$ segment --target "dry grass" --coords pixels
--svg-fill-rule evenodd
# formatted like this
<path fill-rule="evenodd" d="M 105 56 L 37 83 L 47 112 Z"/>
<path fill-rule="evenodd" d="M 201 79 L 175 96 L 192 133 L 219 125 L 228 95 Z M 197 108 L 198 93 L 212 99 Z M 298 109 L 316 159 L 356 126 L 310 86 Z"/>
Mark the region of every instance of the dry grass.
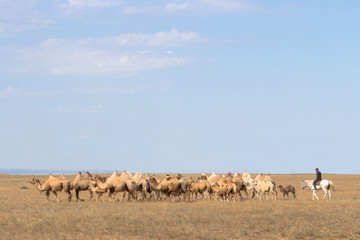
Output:
<path fill-rule="evenodd" d="M 311 201 L 311 192 L 307 190 L 301 190 L 301 179 L 313 179 L 314 175 L 271 175 L 276 183 L 284 185 L 291 184 L 297 189 L 297 200 L 282 200 L 282 195 L 278 201 L 271 200 L 267 201 L 249 200 L 238 202 L 199 201 L 191 203 L 187 202 L 117 202 L 113 203 L 105 202 L 67 202 L 65 194 L 60 194 L 60 204 L 53 201 L 45 204 L 45 195 L 40 193 L 29 181 L 33 176 L 0 175 L 0 239 L 7 239 L 262 239 L 360 239 L 360 175 L 327 175 L 323 177 L 333 180 L 336 190 L 331 201 Z M 86 198 L 90 195 L 83 191 L 80 195 Z M 42 175 L 39 179 L 43 182 L 47 177 Z M 319 197 L 324 195 L 321 190 Z M 67 178 L 72 180 L 74 175 Z"/>

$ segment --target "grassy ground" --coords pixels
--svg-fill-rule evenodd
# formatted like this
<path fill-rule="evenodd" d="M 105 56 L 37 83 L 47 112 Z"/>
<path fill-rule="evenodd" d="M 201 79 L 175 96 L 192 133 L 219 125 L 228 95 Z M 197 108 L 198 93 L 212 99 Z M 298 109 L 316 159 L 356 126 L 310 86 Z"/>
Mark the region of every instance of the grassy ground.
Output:
<path fill-rule="evenodd" d="M 279 194 L 280 200 L 245 200 L 238 202 L 201 201 L 195 202 L 117 202 L 113 203 L 89 201 L 83 202 L 67 202 L 65 193 L 59 194 L 60 203 L 53 202 L 52 195 L 49 203 L 45 203 L 45 195 L 41 193 L 28 181 L 34 176 L 0 175 L 0 239 L 262 239 L 360 239 L 360 175 L 324 175 L 324 177 L 333 181 L 336 189 L 332 201 L 311 201 L 311 192 L 307 190 L 301 190 L 301 180 L 306 179 L 313 179 L 314 175 L 271 175 L 276 183 L 284 185 L 291 184 L 297 189 L 297 200 L 283 200 Z M 82 191 L 81 196 L 88 198 L 89 193 Z M 42 183 L 48 176 L 39 176 Z M 324 193 L 319 191 L 318 195 L 322 197 Z M 71 181 L 75 176 L 67 176 Z"/>

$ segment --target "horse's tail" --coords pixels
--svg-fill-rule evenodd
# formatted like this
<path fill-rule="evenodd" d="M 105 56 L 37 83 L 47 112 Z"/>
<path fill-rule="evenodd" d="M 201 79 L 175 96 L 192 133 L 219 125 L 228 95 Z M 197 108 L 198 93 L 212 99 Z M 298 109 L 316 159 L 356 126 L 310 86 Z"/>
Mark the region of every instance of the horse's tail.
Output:
<path fill-rule="evenodd" d="M 329 181 L 329 186 L 331 189 L 331 190 L 335 192 L 335 188 L 333 182 L 331 181 Z"/>

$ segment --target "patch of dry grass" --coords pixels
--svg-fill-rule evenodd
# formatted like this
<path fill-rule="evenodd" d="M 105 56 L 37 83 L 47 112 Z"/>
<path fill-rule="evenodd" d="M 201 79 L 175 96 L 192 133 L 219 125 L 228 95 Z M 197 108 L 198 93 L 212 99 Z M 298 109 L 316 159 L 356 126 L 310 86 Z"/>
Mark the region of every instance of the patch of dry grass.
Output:
<path fill-rule="evenodd" d="M 240 202 L 201 201 L 195 202 L 117 202 L 113 203 L 105 202 L 67 202 L 65 193 L 59 195 L 61 203 L 52 202 L 45 203 L 45 195 L 40 193 L 29 181 L 33 176 L 0 175 L 0 239 L 154 239 L 305 239 L 360 239 L 360 175 L 327 175 L 323 177 L 333 180 L 336 190 L 331 201 L 311 201 L 311 192 L 307 190 L 301 190 L 301 179 L 312 179 L 314 175 L 271 175 L 276 183 L 284 185 L 291 184 L 297 189 L 297 200 L 283 200 L 273 201 L 244 200 Z M 86 191 L 79 194 L 87 199 L 89 195 Z M 46 180 L 47 176 L 41 176 L 40 181 Z M 323 192 L 319 192 L 319 197 L 323 196 Z M 74 175 L 67 178 L 72 180 Z"/>

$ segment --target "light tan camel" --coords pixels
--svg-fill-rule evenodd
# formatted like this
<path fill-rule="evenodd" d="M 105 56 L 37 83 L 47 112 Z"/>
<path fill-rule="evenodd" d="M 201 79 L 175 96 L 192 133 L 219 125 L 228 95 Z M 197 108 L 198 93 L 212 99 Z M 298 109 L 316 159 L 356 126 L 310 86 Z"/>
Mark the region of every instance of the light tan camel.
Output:
<path fill-rule="evenodd" d="M 98 179 L 97 183 L 99 188 L 103 190 L 106 189 L 109 191 L 109 198 L 111 198 L 113 202 L 115 201 L 115 197 L 114 193 L 118 192 L 123 194 L 122 195 L 122 199 L 126 193 L 130 193 L 127 184 L 127 178 L 130 176 L 124 170 L 122 175 L 119 175 L 117 171 L 115 170 L 111 176 L 107 178 L 105 182 L 101 183 Z M 129 197 L 128 195 L 128 199 L 129 201 Z"/>
<path fill-rule="evenodd" d="M 180 174 L 179 173 L 177 177 L 171 177 L 168 175 L 156 186 L 156 190 L 160 192 L 160 198 L 170 198 L 170 200 L 174 200 L 171 198 L 174 196 L 183 197 L 183 201 L 184 200 L 187 186 L 186 187 L 187 183 L 186 182 Z"/>
<path fill-rule="evenodd" d="M 198 197 L 202 195 L 203 200 L 210 199 L 210 194 L 211 188 L 209 182 L 206 180 L 200 179 L 196 182 L 194 182 L 188 183 L 189 198 L 190 200 L 195 201 Z"/>
<path fill-rule="evenodd" d="M 255 184 L 255 189 L 254 187 L 256 194 L 257 192 L 258 198 L 260 201 L 262 198 L 262 196 L 265 196 L 266 199 L 268 199 L 268 196 L 271 192 L 273 195 L 275 200 L 277 199 L 277 195 L 276 186 L 274 182 L 270 181 L 264 181 Z"/>
<path fill-rule="evenodd" d="M 89 183 L 89 187 L 91 191 L 92 192 L 97 194 L 96 201 L 96 203 L 101 196 L 101 198 L 104 202 L 105 201 L 103 197 L 103 193 L 105 193 L 109 190 L 106 188 L 101 188 L 99 187 L 97 182 L 96 181 L 92 181 Z M 101 182 L 101 180 L 99 184 L 103 183 Z"/>
<path fill-rule="evenodd" d="M 70 188 L 70 184 L 68 180 L 64 179 L 64 177 L 56 178 L 51 174 L 50 174 L 48 179 L 47 180 L 44 184 L 41 184 L 39 179 L 33 178 L 30 182 L 30 183 L 35 185 L 38 190 L 42 192 L 45 192 L 46 196 L 46 201 L 47 203 L 51 192 L 53 193 L 57 202 L 59 202 L 59 200 L 57 196 L 57 192 L 60 191 L 64 190 L 68 195 L 68 200 L 71 201 L 72 193 L 71 195 Z"/>

